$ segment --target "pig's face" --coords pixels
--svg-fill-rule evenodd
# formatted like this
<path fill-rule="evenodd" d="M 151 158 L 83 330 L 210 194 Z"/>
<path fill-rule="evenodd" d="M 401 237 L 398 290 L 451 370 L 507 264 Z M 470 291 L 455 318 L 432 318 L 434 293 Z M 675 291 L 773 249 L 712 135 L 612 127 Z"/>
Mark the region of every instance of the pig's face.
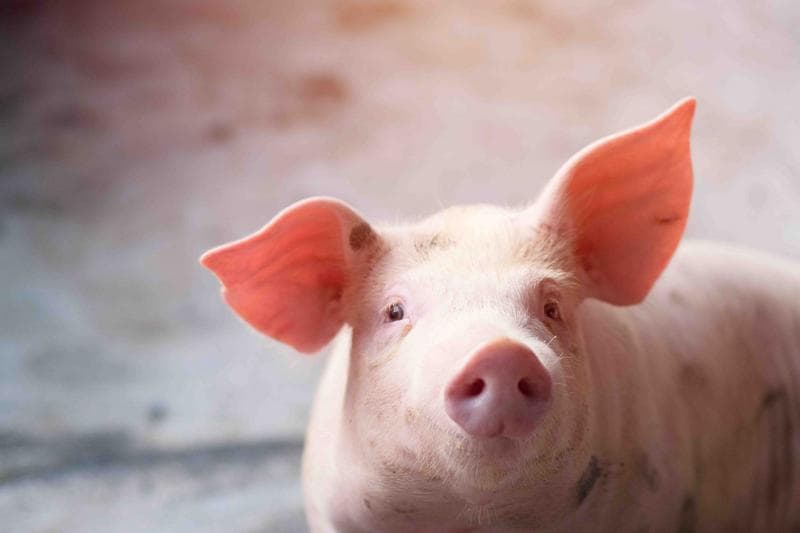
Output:
<path fill-rule="evenodd" d="M 201 260 L 222 280 L 224 298 L 240 316 L 257 329 L 304 352 L 318 351 L 346 324 L 353 328 L 348 361 L 326 378 L 342 385 L 328 408 L 343 409 L 330 433 L 349 488 L 330 495 L 342 521 L 353 524 L 401 515 L 406 501 L 417 519 L 436 525 L 437 516 L 464 514 L 461 526 L 487 519 L 482 513 L 491 508 L 493 523 L 516 527 L 552 524 L 576 508 L 575 488 L 590 457 L 592 428 L 601 423 L 593 419 L 591 396 L 594 386 L 579 323 L 578 305 L 588 296 L 617 305 L 634 305 L 644 298 L 674 252 L 687 219 L 692 183 L 688 138 L 695 102 L 686 100 L 648 124 L 594 143 L 568 161 L 532 206 L 516 211 L 482 206 L 448 209 L 414 226 L 373 227 L 348 206 L 334 199 L 314 198 L 292 205 L 256 234 L 208 252 Z M 369 507 L 369 497 L 353 497 L 359 491 L 386 505 Z"/>
<path fill-rule="evenodd" d="M 528 213 L 480 206 L 449 209 L 415 226 L 379 230 L 355 253 L 364 255 L 361 271 L 345 296 L 346 321 L 353 327 L 350 367 L 345 396 L 346 434 L 374 469 L 401 487 L 418 479 L 451 480 L 462 497 L 473 500 L 526 477 L 544 481 L 558 469 L 559 451 L 580 446 L 586 421 L 583 394 L 587 389 L 576 342 L 575 308 L 581 297 L 563 241 L 552 240 Z"/>

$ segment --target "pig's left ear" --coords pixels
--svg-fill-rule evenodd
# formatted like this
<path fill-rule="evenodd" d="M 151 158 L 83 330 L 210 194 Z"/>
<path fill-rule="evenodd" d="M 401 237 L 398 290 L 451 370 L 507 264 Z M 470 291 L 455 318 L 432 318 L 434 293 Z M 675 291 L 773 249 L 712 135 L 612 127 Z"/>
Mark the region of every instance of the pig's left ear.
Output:
<path fill-rule="evenodd" d="M 245 238 L 208 251 L 199 260 L 221 280 L 223 297 L 236 313 L 257 330 L 306 353 L 317 351 L 330 341 L 344 323 L 341 298 L 354 273 L 360 252 L 365 252 L 377 243 L 377 235 L 363 219 L 343 202 L 327 198 L 312 198 L 294 204 L 280 213 L 261 230 Z"/>
<path fill-rule="evenodd" d="M 548 186 L 534 208 L 540 222 L 557 231 L 560 237 L 570 239 L 574 256 L 587 284 L 588 295 L 618 305 L 635 304 L 643 300 L 673 254 L 685 228 L 689 209 L 693 180 L 689 141 L 691 124 L 695 107 L 695 99 L 685 99 L 652 121 L 641 126 L 600 140 L 580 151 L 563 166 Z"/>

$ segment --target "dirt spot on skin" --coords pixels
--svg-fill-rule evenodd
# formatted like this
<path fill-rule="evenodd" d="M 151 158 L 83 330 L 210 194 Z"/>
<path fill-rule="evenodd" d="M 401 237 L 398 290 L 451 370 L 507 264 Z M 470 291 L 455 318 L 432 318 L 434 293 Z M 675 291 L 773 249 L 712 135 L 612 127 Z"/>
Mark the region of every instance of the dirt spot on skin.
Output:
<path fill-rule="evenodd" d="M 780 402 L 785 400 L 786 394 L 784 390 L 780 389 L 774 389 L 766 392 L 762 399 L 761 405 L 761 409 L 759 412 L 759 416 L 763 415 L 765 411 L 766 411 Z"/>
<path fill-rule="evenodd" d="M 704 369 L 699 365 L 692 363 L 686 363 L 679 369 L 678 381 L 687 394 L 696 395 L 708 389 L 709 385 L 709 379 Z"/>
<path fill-rule="evenodd" d="M 408 516 L 413 514 L 416 512 L 416 508 L 408 504 L 399 504 L 392 506 L 392 510 L 396 513 L 404 516 Z"/>
<path fill-rule="evenodd" d="M 590 493 L 599 479 L 603 475 L 603 471 L 596 456 L 592 456 L 585 470 L 581 476 L 576 486 L 576 491 L 578 506 L 582 503 Z"/>
<path fill-rule="evenodd" d="M 394 464 L 388 461 L 383 461 L 382 464 L 383 470 L 387 473 L 392 476 L 397 476 L 400 471 L 398 467 Z"/>
<path fill-rule="evenodd" d="M 650 460 L 649 456 L 644 450 L 639 450 L 634 453 L 634 466 L 644 482 L 648 489 L 654 492 L 658 490 L 660 483 L 660 476 L 659 472 Z"/>
<path fill-rule="evenodd" d="M 781 388 L 774 388 L 766 391 L 763 396 L 756 417 L 756 422 L 765 424 L 765 428 L 759 428 L 762 434 L 767 434 L 769 448 L 767 457 L 766 498 L 767 504 L 774 512 L 777 517 L 789 502 L 795 466 L 793 453 L 794 447 L 794 428 L 789 401 L 786 391 Z"/>
<path fill-rule="evenodd" d="M 427 258 L 432 251 L 436 249 L 446 249 L 454 244 L 453 240 L 441 234 L 434 234 L 436 235 L 423 237 L 416 240 L 414 244 L 415 251 L 424 258 Z"/>
<path fill-rule="evenodd" d="M 409 6 L 401 2 L 392 1 L 365 2 L 348 2 L 338 8 L 336 19 L 338 26 L 347 31 L 353 32 L 370 30 L 391 21 L 407 17 L 411 12 Z"/>
<path fill-rule="evenodd" d="M 696 504 L 693 496 L 687 495 L 685 498 L 681 507 L 680 515 L 678 525 L 678 533 L 693 533 L 696 529 L 697 518 L 696 514 Z"/>
<path fill-rule="evenodd" d="M 365 498 L 362 500 L 363 502 L 364 507 L 370 511 L 372 511 L 372 506 L 369 500 Z"/>
<path fill-rule="evenodd" d="M 675 290 L 671 290 L 668 295 L 671 302 L 675 303 L 677 305 L 681 305 L 681 306 L 686 304 L 686 300 L 684 296 Z"/>
<path fill-rule="evenodd" d="M 373 243 L 376 237 L 374 232 L 370 226 L 365 222 L 354 227 L 351 231 L 349 237 L 349 245 L 353 251 L 359 251 Z"/>
<path fill-rule="evenodd" d="M 565 446 L 557 451 L 554 455 L 554 460 L 558 462 L 562 461 L 566 457 L 570 456 L 584 441 L 586 436 L 588 406 L 583 402 L 577 411 L 574 420 L 574 424 L 569 437 Z"/>

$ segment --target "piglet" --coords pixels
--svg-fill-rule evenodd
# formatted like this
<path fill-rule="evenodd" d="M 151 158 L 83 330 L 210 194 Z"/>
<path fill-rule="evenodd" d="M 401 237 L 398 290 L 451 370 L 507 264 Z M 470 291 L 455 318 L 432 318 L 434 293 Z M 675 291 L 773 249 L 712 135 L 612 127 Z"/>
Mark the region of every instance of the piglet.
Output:
<path fill-rule="evenodd" d="M 689 140 L 695 101 L 687 98 L 650 122 L 591 144 L 570 158 L 529 208 L 511 209 L 482 205 L 449 208 L 415 224 L 372 226 L 348 205 L 331 198 L 311 198 L 290 206 L 257 233 L 207 252 L 200 260 L 221 280 L 224 300 L 253 328 L 306 354 L 318 351 L 337 337 L 317 393 L 307 437 L 303 473 L 308 522 L 314 532 L 727 531 L 797 531 L 800 526 L 800 269 L 795 264 L 753 252 L 703 242 L 678 246 L 687 221 L 693 182 Z"/>

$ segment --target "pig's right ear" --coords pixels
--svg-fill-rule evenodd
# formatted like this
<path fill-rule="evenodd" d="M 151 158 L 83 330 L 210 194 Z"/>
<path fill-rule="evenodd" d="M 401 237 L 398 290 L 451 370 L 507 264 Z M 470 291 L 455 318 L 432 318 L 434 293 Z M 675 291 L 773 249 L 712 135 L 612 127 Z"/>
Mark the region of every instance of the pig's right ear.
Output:
<path fill-rule="evenodd" d="M 359 252 L 376 245 L 377 235 L 367 223 L 347 205 L 335 199 L 312 198 L 294 204 L 279 214 L 261 230 L 245 238 L 208 251 L 199 260 L 215 274 L 222 283 L 222 296 L 237 314 L 257 330 L 306 353 L 317 351 L 330 341 L 344 323 L 341 298 L 353 274 Z"/>
<path fill-rule="evenodd" d="M 618 305 L 638 304 L 645 297 L 673 254 L 682 235 L 688 216 L 693 181 L 689 139 L 695 101 L 690 98 L 680 102 L 652 121 L 636 128 L 605 138 L 583 149 L 566 163 L 551 182 L 533 209 L 538 223 L 556 231 L 556 237 L 571 243 L 573 256 L 587 289 L 587 295 Z"/>

